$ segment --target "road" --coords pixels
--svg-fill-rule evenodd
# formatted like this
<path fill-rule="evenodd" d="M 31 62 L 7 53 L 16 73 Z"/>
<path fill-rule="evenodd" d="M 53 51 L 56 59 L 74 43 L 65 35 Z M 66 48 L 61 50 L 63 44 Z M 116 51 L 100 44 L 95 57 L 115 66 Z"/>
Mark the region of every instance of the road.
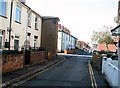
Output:
<path fill-rule="evenodd" d="M 75 55 L 73 56 L 69 56 L 71 57 L 67 56 L 67 58 L 64 60 L 66 61 L 64 61 L 56 66 L 55 66 L 44 72 L 40 74 L 36 77 L 18 86 L 87 86 L 91 87 L 91 81 L 88 68 L 88 60 L 92 59 L 90 57 L 78 56 L 79 55 L 75 56 Z"/>

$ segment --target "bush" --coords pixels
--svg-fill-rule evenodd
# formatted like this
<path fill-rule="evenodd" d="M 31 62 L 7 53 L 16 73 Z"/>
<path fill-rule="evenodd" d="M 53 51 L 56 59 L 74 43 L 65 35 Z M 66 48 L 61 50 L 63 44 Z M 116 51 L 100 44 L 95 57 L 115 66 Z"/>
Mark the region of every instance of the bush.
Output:
<path fill-rule="evenodd" d="M 45 51 L 47 50 L 43 47 L 31 47 L 30 51 Z"/>
<path fill-rule="evenodd" d="M 114 55 L 112 55 L 111 58 L 113 60 L 118 60 L 118 55 L 116 54 Z"/>
<path fill-rule="evenodd" d="M 3 50 L 2 53 L 3 55 L 16 54 L 22 54 L 23 52 L 24 51 L 12 50 Z"/>

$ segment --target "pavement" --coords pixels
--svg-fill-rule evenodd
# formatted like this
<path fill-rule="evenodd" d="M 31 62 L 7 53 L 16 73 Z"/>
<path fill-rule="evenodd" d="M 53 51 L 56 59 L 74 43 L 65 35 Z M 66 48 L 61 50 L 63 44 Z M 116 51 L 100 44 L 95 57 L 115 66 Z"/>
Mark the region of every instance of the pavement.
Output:
<path fill-rule="evenodd" d="M 65 57 L 59 56 L 56 58 L 54 58 L 48 61 L 38 64 L 24 67 L 25 68 L 19 69 L 17 70 L 9 73 L 2 76 L 2 87 L 5 88 L 3 87 L 7 88 L 5 87 L 10 87 L 11 85 L 24 79 L 27 77 L 28 77 L 38 72 L 43 71 L 43 70 L 48 68 L 51 67 L 51 66 L 56 64 L 65 59 L 63 58 Z"/>
<path fill-rule="evenodd" d="M 101 70 L 98 69 L 94 63 L 91 62 L 93 61 L 90 62 L 93 70 L 94 75 L 96 82 L 98 88 L 112 88 L 109 84 L 105 78 L 102 74 Z"/>
<path fill-rule="evenodd" d="M 24 79 L 33 75 L 34 74 L 44 70 L 60 62 L 64 61 L 65 58 L 63 56 L 59 56 L 58 54 L 58 58 L 54 58 L 46 62 L 40 64 L 29 66 L 23 68 L 10 73 L 2 76 L 2 87 L 4 88 L 9 87 L 15 83 L 20 81 Z M 91 64 L 95 78 L 97 84 L 97 88 L 102 88 L 100 87 L 107 88 L 111 88 L 107 81 L 106 80 L 102 75 L 100 70 L 97 69 L 94 65 L 95 64 Z"/>

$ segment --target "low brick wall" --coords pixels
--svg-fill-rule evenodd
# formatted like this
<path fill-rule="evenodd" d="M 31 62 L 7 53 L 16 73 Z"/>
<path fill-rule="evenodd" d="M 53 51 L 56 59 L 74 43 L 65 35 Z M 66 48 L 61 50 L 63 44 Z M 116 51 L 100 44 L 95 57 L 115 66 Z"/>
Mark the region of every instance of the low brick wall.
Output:
<path fill-rule="evenodd" d="M 100 70 L 102 69 L 102 59 L 100 54 L 93 54 L 92 61 L 92 62 L 94 65 L 95 66 Z"/>
<path fill-rule="evenodd" d="M 35 64 L 45 61 L 45 51 L 34 51 L 36 52 L 31 52 L 30 56 L 31 58 L 30 62 L 31 64 Z"/>
<path fill-rule="evenodd" d="M 73 54 L 74 52 L 74 50 L 64 50 L 64 53 L 67 54 Z"/>
<path fill-rule="evenodd" d="M 48 52 L 47 58 L 48 60 L 53 58 L 57 56 L 55 55 L 58 53 L 54 52 Z"/>
<path fill-rule="evenodd" d="M 18 54 L 12 55 L 13 54 L 9 55 L 3 55 L 2 58 L 2 72 L 3 74 L 8 73 L 14 71 L 23 67 L 24 63 L 24 54 Z"/>
<path fill-rule="evenodd" d="M 71 50 L 64 50 L 64 53 L 67 54 L 71 54 L 78 53 L 80 51 L 78 49 L 75 49 Z"/>

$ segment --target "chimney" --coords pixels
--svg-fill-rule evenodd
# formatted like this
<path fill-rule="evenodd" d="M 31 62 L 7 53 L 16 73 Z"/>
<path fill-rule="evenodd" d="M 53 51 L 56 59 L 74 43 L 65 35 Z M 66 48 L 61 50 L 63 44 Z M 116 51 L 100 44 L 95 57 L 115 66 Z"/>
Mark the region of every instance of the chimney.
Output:
<path fill-rule="evenodd" d="M 20 2 L 25 3 L 26 3 L 26 0 L 19 0 Z"/>

